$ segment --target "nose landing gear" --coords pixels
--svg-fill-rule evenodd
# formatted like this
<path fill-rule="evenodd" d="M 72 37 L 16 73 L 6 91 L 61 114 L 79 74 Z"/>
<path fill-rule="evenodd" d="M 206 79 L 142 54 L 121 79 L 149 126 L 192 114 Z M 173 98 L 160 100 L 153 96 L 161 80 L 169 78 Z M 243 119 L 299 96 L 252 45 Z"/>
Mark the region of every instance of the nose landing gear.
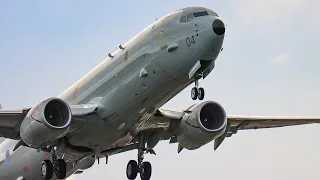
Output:
<path fill-rule="evenodd" d="M 145 143 L 146 145 L 145 139 L 143 134 L 141 134 L 139 138 L 138 157 L 138 162 L 134 160 L 130 160 L 127 165 L 126 173 L 129 180 L 132 180 L 136 178 L 138 173 L 140 174 L 140 176 L 141 180 L 150 180 L 152 171 L 152 167 L 150 162 L 143 162 L 144 158 L 144 154 L 147 153 L 155 154 L 153 150 L 149 150 L 145 148 Z"/>
<path fill-rule="evenodd" d="M 52 158 L 52 161 L 48 160 L 44 160 L 41 165 L 41 172 L 45 180 L 49 180 L 53 177 L 53 173 L 55 173 L 58 179 L 63 179 L 66 177 L 67 167 L 66 162 L 62 159 L 58 159 L 57 155 L 56 154 L 56 149 L 51 147 L 47 149 L 49 149 L 50 150 Z"/>
<path fill-rule="evenodd" d="M 200 87 L 199 89 L 198 87 L 199 85 L 198 80 L 202 77 L 201 75 L 198 75 L 196 76 L 195 85 L 196 86 L 191 89 L 191 97 L 193 100 L 200 99 L 198 100 L 203 100 L 205 95 L 205 93 L 204 89 Z"/>

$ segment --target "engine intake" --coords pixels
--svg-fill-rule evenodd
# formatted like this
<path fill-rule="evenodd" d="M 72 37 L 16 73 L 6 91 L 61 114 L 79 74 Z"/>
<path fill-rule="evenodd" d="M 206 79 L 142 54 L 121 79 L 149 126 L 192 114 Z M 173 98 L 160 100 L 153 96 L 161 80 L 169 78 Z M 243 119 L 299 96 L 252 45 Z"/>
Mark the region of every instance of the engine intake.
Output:
<path fill-rule="evenodd" d="M 198 123 L 203 131 L 210 132 L 215 132 L 219 131 L 226 126 L 226 114 L 223 108 L 219 104 L 210 102 L 212 103 L 206 103 L 201 107 L 200 112 L 199 114 L 198 112 Z"/>
<path fill-rule="evenodd" d="M 63 136 L 68 133 L 72 115 L 70 108 L 68 104 L 62 100 L 57 98 L 49 98 L 32 107 L 24 119 L 20 127 L 20 135 L 22 139 L 25 143 L 31 147 L 35 148 L 39 148 L 45 144 L 55 140 Z"/>
<path fill-rule="evenodd" d="M 51 128 L 56 128 L 61 129 L 65 128 L 69 125 L 70 125 L 71 118 L 71 114 L 69 106 L 66 103 L 59 99 L 53 99 L 46 104 L 44 111 L 44 119 Z"/>

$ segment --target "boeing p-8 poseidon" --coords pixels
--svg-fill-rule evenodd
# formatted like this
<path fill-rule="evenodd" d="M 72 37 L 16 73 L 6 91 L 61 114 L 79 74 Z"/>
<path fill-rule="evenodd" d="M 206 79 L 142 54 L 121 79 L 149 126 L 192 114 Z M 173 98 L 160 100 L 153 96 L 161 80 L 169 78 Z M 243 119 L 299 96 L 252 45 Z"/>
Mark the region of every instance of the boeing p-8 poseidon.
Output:
<path fill-rule="evenodd" d="M 48 98 L 31 107 L 17 110 L 0 110 L 0 133 L 3 137 L 17 141 L 13 153 L 10 157 L 10 163 L 3 163 L 0 167 L 0 179 L 12 180 L 21 177 L 28 179 L 63 179 L 75 173 L 79 174 L 93 165 L 96 159 L 104 158 L 134 149 L 138 149 L 138 159 L 129 161 L 126 171 L 128 179 L 135 179 L 139 173 L 142 180 L 149 180 L 151 176 L 151 164 L 144 160 L 144 153 L 155 153 L 153 149 L 160 140 L 168 140 L 172 143 L 178 143 L 178 153 L 183 149 L 194 150 L 214 140 L 214 149 L 218 148 L 226 137 L 230 137 L 240 130 L 288 126 L 320 122 L 320 117 L 273 117 L 233 116 L 227 115 L 223 107 L 215 101 L 203 101 L 192 105 L 188 108 L 180 111 L 159 108 L 189 85 L 194 85 L 191 91 L 191 99 L 204 100 L 205 90 L 199 86 L 199 80 L 206 77 L 215 67 L 215 62 L 222 49 L 226 28 L 224 21 L 214 11 L 200 7 L 187 7 L 169 14 L 153 23 L 125 44 L 119 46 L 118 50 L 109 54 L 105 60 L 60 95 Z"/>

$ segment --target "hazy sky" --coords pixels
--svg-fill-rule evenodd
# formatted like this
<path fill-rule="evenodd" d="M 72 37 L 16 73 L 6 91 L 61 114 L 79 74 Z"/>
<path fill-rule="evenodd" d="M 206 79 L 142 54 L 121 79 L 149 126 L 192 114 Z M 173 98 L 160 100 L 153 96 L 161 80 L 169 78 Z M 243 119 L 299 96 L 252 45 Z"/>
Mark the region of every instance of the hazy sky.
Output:
<path fill-rule="evenodd" d="M 320 1 L 314 0 L 231 0 L 227 1 L 209 0 L 198 0 L 144 1 L 85 1 L 77 0 L 61 1 L 16 1 L 2 0 L 0 4 L 0 72 L 1 76 L 0 92 L 0 102 L 4 108 L 19 108 L 31 106 L 44 98 L 58 95 L 105 58 L 107 53 L 116 50 L 118 45 L 126 42 L 141 30 L 159 18 L 175 10 L 188 6 L 203 6 L 216 11 L 227 24 L 227 30 L 223 51 L 217 61 L 215 70 L 204 80 L 200 81 L 200 85 L 206 89 L 206 99 L 215 100 L 224 106 L 228 114 L 261 115 L 308 115 L 312 116 L 320 115 L 320 57 L 319 53 L 320 31 L 319 17 Z M 152 180 L 173 179 L 177 178 L 186 180 L 201 179 L 258 179 L 265 180 L 274 179 L 281 180 L 320 179 L 320 141 L 320 125 L 307 125 L 305 126 L 240 132 L 225 141 L 217 151 L 213 151 L 213 142 L 195 151 L 183 151 L 179 154 L 176 153 L 177 145 L 170 145 L 166 142 L 161 142 L 155 149 L 157 156 L 146 155 L 146 160 L 152 162 L 153 168 Z M 75 175 L 69 179 L 84 180 L 88 179 L 105 180 L 126 179 L 125 170 L 128 161 L 136 158 L 137 152 L 134 151 L 110 157 L 108 165 L 103 164 L 97 165 L 80 175 Z M 169 108 L 183 109 L 194 103 L 190 98 L 190 87 L 189 87 L 163 107 Z"/>

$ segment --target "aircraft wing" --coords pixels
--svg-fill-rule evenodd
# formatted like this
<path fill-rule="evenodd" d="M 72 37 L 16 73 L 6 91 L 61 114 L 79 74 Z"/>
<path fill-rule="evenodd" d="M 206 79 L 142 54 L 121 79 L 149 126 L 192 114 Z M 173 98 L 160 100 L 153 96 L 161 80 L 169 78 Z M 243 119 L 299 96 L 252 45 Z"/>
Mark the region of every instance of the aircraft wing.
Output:
<path fill-rule="evenodd" d="M 282 127 L 299 125 L 316 123 L 320 123 L 320 117 L 300 117 L 278 116 L 243 116 L 231 115 L 227 117 L 228 121 L 229 124 L 230 122 L 230 129 L 226 137 L 230 137 L 233 133 L 234 134 L 239 130 L 261 129 Z"/>
<path fill-rule="evenodd" d="M 222 140 L 226 137 L 230 137 L 234 134 L 236 134 L 238 130 L 243 130 L 273 128 L 291 126 L 299 125 L 316 123 L 320 123 L 320 117 L 299 117 L 277 116 L 246 116 L 230 115 L 226 117 L 228 123 L 227 132 L 222 139 Z M 159 109 L 155 115 L 149 119 L 149 120 L 143 127 L 140 131 L 152 131 L 163 130 L 165 131 L 164 135 L 162 139 L 163 140 L 171 139 L 170 142 L 176 142 L 174 139 L 175 133 L 174 135 L 175 130 L 179 125 L 182 118 L 186 112 L 182 111 Z"/>
<path fill-rule="evenodd" d="M 9 110 L 0 110 L 0 136 L 7 138 L 13 139 L 17 139 L 19 135 L 18 131 L 19 131 L 20 125 L 23 119 L 26 115 L 30 109 L 31 108 L 25 108 L 27 109 Z"/>
<path fill-rule="evenodd" d="M 228 115 L 227 118 L 228 122 L 231 126 L 231 129 L 236 130 L 244 130 L 255 129 L 272 128 L 290 126 L 301 125 L 305 124 L 320 123 L 320 117 L 301 117 L 279 116 L 256 116 L 234 115 Z M 169 128 L 170 122 L 179 120 L 183 117 L 184 113 L 183 111 L 179 111 L 166 109 L 159 109 L 156 114 L 152 117 L 150 119 L 142 129 L 159 128 Z"/>
<path fill-rule="evenodd" d="M 320 123 L 320 117 L 301 117 L 279 116 L 256 116 L 234 115 L 227 116 L 228 123 L 230 123 L 231 127 L 230 129 L 234 131 L 237 130 L 261 129 L 266 128 L 272 128 L 290 126 L 301 125 L 305 124 Z M 179 120 L 183 117 L 184 113 L 183 111 L 170 110 L 166 109 L 159 109 L 156 114 L 152 117 L 150 119 L 142 129 L 159 128 L 169 128 L 170 122 Z"/>
<path fill-rule="evenodd" d="M 228 124 L 227 129 L 227 133 L 221 136 L 223 138 L 217 138 L 214 143 L 214 147 L 215 151 L 220 145 L 225 137 L 230 137 L 234 134 L 239 130 L 261 129 L 266 128 L 272 128 L 290 126 L 307 124 L 316 123 L 320 123 L 320 117 L 302 117 L 268 116 L 236 116 L 232 115 L 227 117 Z M 139 132 L 147 132 L 150 134 L 156 134 L 160 132 L 161 136 L 160 140 L 170 140 L 170 143 L 177 143 L 177 139 L 175 135 L 177 129 L 180 125 L 180 123 L 183 117 L 188 111 L 184 111 L 164 109 L 159 109 L 143 126 L 139 128 Z M 126 152 L 137 149 L 139 146 L 139 142 L 133 142 L 124 147 L 118 147 L 105 154 L 109 155 Z"/>
<path fill-rule="evenodd" d="M 159 109 L 148 121 L 146 124 L 144 124 L 140 131 L 146 130 L 159 129 L 163 129 L 167 130 L 172 124 L 177 125 L 177 122 L 178 124 L 183 116 L 184 116 L 185 112 L 176 110 L 163 109 Z"/>
<path fill-rule="evenodd" d="M 8 110 L 0 109 L 0 136 L 6 138 L 17 140 L 19 139 L 19 135 L 20 125 L 27 114 L 31 108 L 24 108 L 26 109 Z M 92 104 L 88 104 L 90 105 L 84 104 L 80 104 L 82 105 L 70 105 L 71 113 L 72 111 L 72 116 L 73 120 L 77 121 L 80 118 L 84 116 L 92 113 L 96 110 L 97 106 L 98 105 Z"/>
<path fill-rule="evenodd" d="M 320 117 L 301 117 L 271 116 L 239 116 L 231 115 L 233 116 L 228 116 L 228 122 L 230 122 L 231 126 L 235 126 L 238 130 L 253 129 L 271 128 L 280 127 L 290 126 L 307 124 L 316 123 L 320 123 Z"/>

